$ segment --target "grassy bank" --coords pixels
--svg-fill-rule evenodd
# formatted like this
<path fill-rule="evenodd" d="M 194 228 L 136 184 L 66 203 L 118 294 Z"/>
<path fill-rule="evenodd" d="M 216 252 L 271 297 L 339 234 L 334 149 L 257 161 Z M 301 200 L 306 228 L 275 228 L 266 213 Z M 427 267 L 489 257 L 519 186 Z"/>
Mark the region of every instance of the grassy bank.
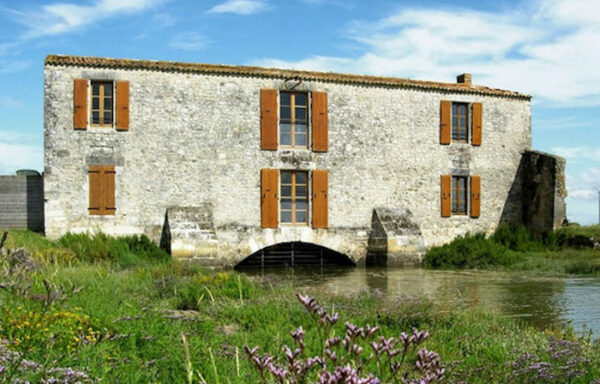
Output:
<path fill-rule="evenodd" d="M 526 271 L 534 271 L 542 273 L 583 275 L 600 276 L 600 250 L 593 246 L 594 242 L 600 239 L 600 226 L 576 227 L 564 227 L 543 237 L 533 237 L 526 228 L 511 229 L 502 225 L 493 235 L 489 236 L 482 234 L 469 234 L 457 238 L 452 242 L 442 246 L 430 248 L 425 257 L 425 267 L 440 269 L 496 269 Z"/>
<path fill-rule="evenodd" d="M 17 378 L 34 382 L 62 375 L 85 382 L 96 381 L 101 378 L 103 382 L 243 383 L 262 382 L 259 374 L 246 357 L 242 346 L 260 346 L 259 353 L 268 353 L 276 357 L 275 361 L 285 366 L 284 345 L 295 345 L 290 333 L 301 325 L 306 332 L 304 339 L 306 356 L 323 354 L 323 338 L 332 335 L 342 336 L 346 332 L 345 321 L 364 327 L 368 324 L 380 326 L 375 336 L 397 337 L 403 332 L 412 333 L 413 327 L 430 332 L 430 336 L 420 347 L 438 352 L 446 369 L 445 382 L 496 383 L 560 382 L 587 383 L 600 376 L 600 350 L 564 331 L 542 332 L 508 319 L 476 311 L 458 310 L 441 312 L 435 302 L 423 299 L 380 299 L 367 294 L 354 297 L 331 296 L 323 292 L 303 292 L 317 298 L 328 314 L 339 313 L 340 320 L 324 335 L 324 325 L 313 317 L 298 301 L 293 288 L 281 283 L 274 286 L 265 281 L 230 272 L 213 272 L 152 256 L 153 251 L 140 251 L 122 239 L 108 252 L 114 256 L 98 255 L 100 261 L 84 257 L 48 259 L 37 256 L 35 263 L 3 257 L 0 296 L 0 367 L 0 381 L 10 382 Z M 32 255 L 45 249 L 67 249 L 75 255 L 89 241 L 82 238 L 68 242 L 49 242 L 34 235 L 21 233 L 9 239 L 11 245 L 29 245 Z M 378 374 L 381 367 L 373 360 L 363 363 L 364 371 Z M 417 356 L 413 352 L 407 357 L 406 368 L 413 365 Z M 319 369 L 313 368 L 307 382 L 315 380 Z M 371 353 L 370 345 L 364 344 L 364 357 Z M 124 263 L 121 254 L 134 253 Z M 99 244 L 114 241 L 103 239 Z"/>

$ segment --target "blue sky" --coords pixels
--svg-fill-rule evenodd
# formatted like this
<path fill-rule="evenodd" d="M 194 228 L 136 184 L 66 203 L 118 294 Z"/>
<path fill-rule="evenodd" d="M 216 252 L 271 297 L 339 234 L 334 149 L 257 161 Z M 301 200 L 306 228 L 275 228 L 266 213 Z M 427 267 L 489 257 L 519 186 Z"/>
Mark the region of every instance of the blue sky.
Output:
<path fill-rule="evenodd" d="M 471 72 L 475 83 L 532 94 L 533 148 L 561 155 L 567 159 L 568 213 L 569 220 L 589 224 L 598 222 L 597 198 L 593 188 L 600 183 L 600 0 L 558 0 L 512 1 L 505 0 L 455 1 L 273 0 L 216 0 L 194 1 L 160 0 L 81 0 L 37 1 L 0 1 L 0 174 L 9 174 L 20 168 L 43 169 L 43 60 L 48 53 L 247 65 L 257 65 L 391 76 L 438 81 L 454 82 L 457 74 Z"/>

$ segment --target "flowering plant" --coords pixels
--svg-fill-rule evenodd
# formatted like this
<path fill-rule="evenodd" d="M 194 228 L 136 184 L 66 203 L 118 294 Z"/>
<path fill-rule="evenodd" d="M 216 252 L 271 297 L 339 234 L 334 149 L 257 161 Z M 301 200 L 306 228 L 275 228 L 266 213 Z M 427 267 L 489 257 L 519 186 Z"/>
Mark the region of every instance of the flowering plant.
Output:
<path fill-rule="evenodd" d="M 386 382 L 401 382 L 405 384 L 426 384 L 440 381 L 446 372 L 438 354 L 425 348 L 417 349 L 429 336 L 429 332 L 413 329 L 412 334 L 401 333 L 398 338 L 377 336 L 380 328 L 376 326 L 359 327 L 348 322 L 344 322 L 345 332 L 340 336 L 336 336 L 334 326 L 339 320 L 339 314 L 335 312 L 330 314 L 318 304 L 315 298 L 297 294 L 297 298 L 316 322 L 322 326 L 318 328 L 323 347 L 317 356 L 307 356 L 306 345 L 304 340 L 306 332 L 301 326 L 290 334 L 294 342 L 293 346 L 284 346 L 283 351 L 285 355 L 284 363 L 280 363 L 271 355 L 258 353 L 259 347 L 244 347 L 250 361 L 258 371 L 263 381 L 267 383 L 270 378 L 280 383 L 294 384 L 307 382 L 309 376 L 316 377 L 316 382 L 324 384 L 349 383 L 356 384 L 376 384 Z M 406 363 L 408 355 L 416 352 L 415 361 L 411 367 Z M 371 366 L 375 372 L 367 372 Z"/>

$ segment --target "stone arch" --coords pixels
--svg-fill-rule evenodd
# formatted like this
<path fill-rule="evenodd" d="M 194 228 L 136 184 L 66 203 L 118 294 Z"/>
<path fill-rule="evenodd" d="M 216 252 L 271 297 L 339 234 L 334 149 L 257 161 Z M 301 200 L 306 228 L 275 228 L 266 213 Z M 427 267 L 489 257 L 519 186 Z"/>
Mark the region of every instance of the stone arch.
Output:
<path fill-rule="evenodd" d="M 268 267 L 288 267 L 319 266 L 356 266 L 356 263 L 348 256 L 335 250 L 323 246 L 318 244 L 299 241 L 291 241 L 287 242 L 281 242 L 264 247 L 241 260 L 234 268 L 236 269 L 257 267 L 261 268 Z"/>

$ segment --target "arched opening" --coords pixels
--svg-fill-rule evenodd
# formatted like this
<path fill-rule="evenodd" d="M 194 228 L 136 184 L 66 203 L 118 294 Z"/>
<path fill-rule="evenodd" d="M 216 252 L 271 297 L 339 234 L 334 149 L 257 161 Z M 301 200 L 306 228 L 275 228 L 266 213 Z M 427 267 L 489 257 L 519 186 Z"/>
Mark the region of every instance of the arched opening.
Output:
<path fill-rule="evenodd" d="M 298 267 L 321 266 L 354 266 L 356 265 L 350 258 L 343 254 L 322 246 L 310 243 L 298 242 L 285 242 L 266 247 L 250 255 L 235 266 L 235 269 L 282 267 L 289 267 L 294 268 Z"/>

